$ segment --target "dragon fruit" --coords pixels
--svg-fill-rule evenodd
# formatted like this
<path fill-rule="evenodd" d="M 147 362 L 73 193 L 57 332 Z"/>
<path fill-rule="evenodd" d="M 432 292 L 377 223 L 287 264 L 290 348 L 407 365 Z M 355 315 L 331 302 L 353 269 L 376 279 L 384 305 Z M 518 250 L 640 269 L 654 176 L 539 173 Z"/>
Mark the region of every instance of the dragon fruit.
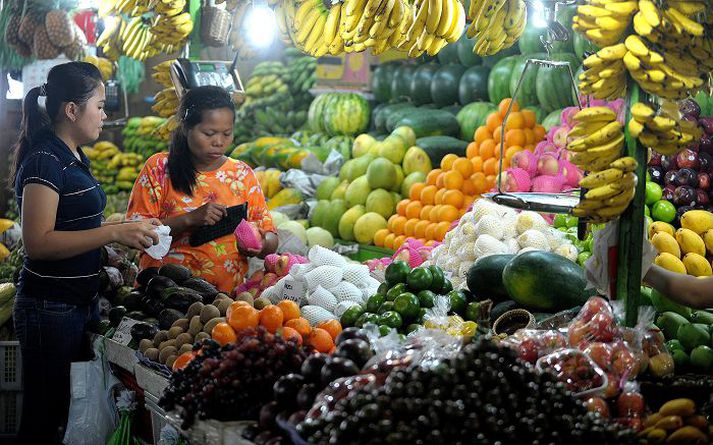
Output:
<path fill-rule="evenodd" d="M 249 222 L 246 220 L 242 220 L 235 230 L 235 235 L 237 239 L 238 246 L 243 249 L 258 252 L 262 250 L 262 236 L 258 228 L 254 224 Z"/>
<path fill-rule="evenodd" d="M 536 174 L 537 170 L 537 163 L 538 159 L 536 155 L 532 152 L 528 150 L 523 150 L 514 154 L 511 160 L 511 165 L 516 168 L 521 169 L 527 172 L 530 177 Z"/>
<path fill-rule="evenodd" d="M 560 170 L 560 165 L 558 160 L 555 154 L 551 153 L 546 153 L 539 157 L 538 164 L 538 171 L 539 175 L 551 175 L 553 176 L 559 174 Z"/>
<path fill-rule="evenodd" d="M 525 192 L 530 191 L 531 185 L 531 178 L 529 173 L 523 169 L 519 168 L 511 168 L 503 173 L 504 177 L 502 178 L 503 190 L 510 192 Z"/>
<path fill-rule="evenodd" d="M 557 193 L 561 191 L 565 181 L 564 177 L 560 175 L 556 176 L 548 175 L 537 176 L 533 181 L 532 186 L 532 192 L 553 193 Z"/>
<path fill-rule="evenodd" d="M 280 256 L 276 254 L 273 253 L 266 256 L 264 262 L 264 267 L 266 271 L 271 272 L 275 272 L 278 260 L 279 260 Z"/>

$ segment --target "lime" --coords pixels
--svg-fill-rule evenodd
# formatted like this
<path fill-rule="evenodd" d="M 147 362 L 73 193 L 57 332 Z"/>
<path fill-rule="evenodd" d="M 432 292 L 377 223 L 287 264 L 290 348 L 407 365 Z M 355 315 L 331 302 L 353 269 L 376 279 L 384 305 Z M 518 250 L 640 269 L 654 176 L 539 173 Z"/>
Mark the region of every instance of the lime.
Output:
<path fill-rule="evenodd" d="M 466 308 L 467 301 L 465 295 L 460 290 L 454 290 L 450 292 L 449 291 L 448 296 L 450 300 L 451 308 L 451 312 L 458 314 L 463 314 Z"/>
<path fill-rule="evenodd" d="M 376 294 L 367 299 L 366 310 L 369 312 L 376 313 L 381 305 L 386 301 L 386 295 Z"/>
<path fill-rule="evenodd" d="M 435 265 L 428 266 L 428 270 L 432 273 L 432 283 L 430 287 L 430 290 L 436 293 L 441 291 L 445 282 L 445 277 L 443 272 L 441 268 Z"/>
<path fill-rule="evenodd" d="M 660 185 L 654 182 L 646 182 L 645 187 L 645 201 L 646 205 L 652 205 L 658 201 L 662 199 L 662 189 Z"/>
<path fill-rule="evenodd" d="M 399 283 L 394 286 L 390 289 L 389 290 L 386 295 L 386 300 L 389 301 L 394 301 L 397 296 L 407 291 L 407 285 L 404 283 Z"/>
<path fill-rule="evenodd" d="M 652 216 L 655 221 L 661 221 L 670 223 L 675 219 L 676 213 L 676 209 L 674 205 L 668 201 L 664 200 L 659 200 L 653 204 L 652 210 L 651 212 Z"/>
<path fill-rule="evenodd" d="M 419 267 L 414 269 L 408 274 L 407 281 L 409 289 L 416 292 L 423 290 L 429 289 L 431 287 L 433 280 L 433 276 L 430 270 L 422 267 Z"/>
<path fill-rule="evenodd" d="M 579 220 L 577 217 L 573 216 L 566 215 L 566 227 L 569 228 L 575 228 L 578 226 Z"/>
<path fill-rule="evenodd" d="M 421 325 L 416 323 L 412 323 L 406 327 L 406 333 L 409 334 L 417 330 L 423 326 Z"/>
<path fill-rule="evenodd" d="M 382 314 L 387 311 L 391 311 L 394 310 L 394 302 L 390 301 L 386 301 L 378 308 L 377 313 L 378 314 Z"/>
<path fill-rule="evenodd" d="M 412 319 L 418 316 L 420 307 L 418 298 L 413 293 L 405 292 L 398 296 L 394 302 L 394 310 L 400 314 L 404 319 Z"/>
<path fill-rule="evenodd" d="M 563 214 L 558 214 L 554 217 L 553 224 L 555 228 L 567 227 L 567 215 Z"/>
<path fill-rule="evenodd" d="M 433 291 L 428 290 L 424 290 L 419 292 L 417 296 L 421 307 L 424 308 L 429 308 L 433 307 L 434 303 L 434 299 L 436 296 Z"/>
<path fill-rule="evenodd" d="M 410 269 L 407 263 L 403 261 L 398 260 L 393 262 L 385 269 L 385 281 L 388 285 L 392 287 L 397 284 L 401 283 L 405 283 L 410 270 Z"/>
<path fill-rule="evenodd" d="M 478 321 L 480 314 L 480 302 L 472 302 L 467 305 L 465 313 L 465 319 L 471 321 Z"/>
<path fill-rule="evenodd" d="M 713 349 L 707 346 L 703 345 L 694 348 L 690 355 L 690 361 L 692 366 L 696 369 L 707 373 L 713 370 Z"/>
<path fill-rule="evenodd" d="M 389 326 L 384 325 L 380 325 L 379 328 L 380 337 L 381 336 L 383 336 L 388 335 L 391 329 Z"/>
<path fill-rule="evenodd" d="M 342 315 L 340 319 L 340 323 L 341 323 L 343 327 L 349 327 L 354 326 L 357 320 L 364 312 L 364 308 L 359 305 L 355 305 L 348 308 Z"/>
<path fill-rule="evenodd" d="M 379 324 L 380 320 L 379 315 L 373 313 L 365 312 L 358 318 L 355 324 L 356 327 L 364 327 L 367 323 Z"/>
<path fill-rule="evenodd" d="M 380 284 L 377 290 L 377 293 L 385 296 L 387 293 L 390 287 L 386 282 Z"/>
<path fill-rule="evenodd" d="M 380 324 L 388 326 L 392 328 L 398 329 L 403 325 L 403 320 L 400 314 L 395 311 L 387 311 L 379 316 L 379 322 Z"/>
<path fill-rule="evenodd" d="M 650 217 L 651 215 L 651 211 L 649 206 L 647 204 L 645 207 L 644 205 L 645 212 L 645 216 Z"/>

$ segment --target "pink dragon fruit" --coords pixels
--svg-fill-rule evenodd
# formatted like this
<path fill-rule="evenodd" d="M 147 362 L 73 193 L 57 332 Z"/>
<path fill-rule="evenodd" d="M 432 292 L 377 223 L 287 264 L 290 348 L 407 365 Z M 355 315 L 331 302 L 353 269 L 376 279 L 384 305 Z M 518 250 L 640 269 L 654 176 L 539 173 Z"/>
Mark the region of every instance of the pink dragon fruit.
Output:
<path fill-rule="evenodd" d="M 246 220 L 242 220 L 235 230 L 235 235 L 237 239 L 238 246 L 242 249 L 258 252 L 262 250 L 262 236 L 258 228 L 254 224 L 249 222 Z"/>
<path fill-rule="evenodd" d="M 560 192 L 565 181 L 564 177 L 560 175 L 555 176 L 551 175 L 542 175 L 535 178 L 532 183 L 532 192 L 552 193 L 556 193 Z"/>
<path fill-rule="evenodd" d="M 553 176 L 558 174 L 560 172 L 560 168 L 559 161 L 554 153 L 546 153 L 539 157 L 538 163 L 538 167 L 537 171 L 539 175 L 549 175 Z"/>
<path fill-rule="evenodd" d="M 512 166 L 523 170 L 527 172 L 530 177 L 534 176 L 537 171 L 537 161 L 538 159 L 536 155 L 528 150 L 523 150 L 514 154 L 511 160 L 511 164 Z"/>
<path fill-rule="evenodd" d="M 503 190 L 509 192 L 525 192 L 530 191 L 531 185 L 531 181 L 530 174 L 525 170 L 521 168 L 510 168 L 503 173 L 504 177 L 502 178 Z"/>

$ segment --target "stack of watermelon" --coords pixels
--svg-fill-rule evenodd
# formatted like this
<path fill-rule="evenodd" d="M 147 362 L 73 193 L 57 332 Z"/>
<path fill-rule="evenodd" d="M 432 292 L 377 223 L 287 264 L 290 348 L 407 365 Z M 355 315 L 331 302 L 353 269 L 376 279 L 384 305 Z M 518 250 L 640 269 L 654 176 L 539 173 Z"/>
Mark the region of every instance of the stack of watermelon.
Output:
<path fill-rule="evenodd" d="M 308 119 L 308 125 L 312 131 L 326 133 L 331 136 L 343 135 L 352 136 L 363 132 L 367 129 L 370 119 L 371 110 L 369 104 L 362 95 L 355 93 L 342 93 L 337 92 L 321 94 L 309 106 Z"/>

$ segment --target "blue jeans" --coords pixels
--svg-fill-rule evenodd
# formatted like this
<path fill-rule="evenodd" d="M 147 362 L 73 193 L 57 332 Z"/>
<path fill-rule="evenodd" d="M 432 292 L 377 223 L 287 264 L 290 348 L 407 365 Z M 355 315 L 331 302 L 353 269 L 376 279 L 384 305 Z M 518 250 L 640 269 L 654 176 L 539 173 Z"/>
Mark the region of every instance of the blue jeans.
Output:
<path fill-rule="evenodd" d="M 67 420 L 70 398 L 70 362 L 85 359 L 88 351 L 85 330 L 87 322 L 100 319 L 96 299 L 90 305 L 78 306 L 35 298 L 24 295 L 17 295 L 14 307 L 14 322 L 21 349 L 24 393 L 23 398 L 21 423 L 18 435 L 18 444 L 61 444 Z"/>

